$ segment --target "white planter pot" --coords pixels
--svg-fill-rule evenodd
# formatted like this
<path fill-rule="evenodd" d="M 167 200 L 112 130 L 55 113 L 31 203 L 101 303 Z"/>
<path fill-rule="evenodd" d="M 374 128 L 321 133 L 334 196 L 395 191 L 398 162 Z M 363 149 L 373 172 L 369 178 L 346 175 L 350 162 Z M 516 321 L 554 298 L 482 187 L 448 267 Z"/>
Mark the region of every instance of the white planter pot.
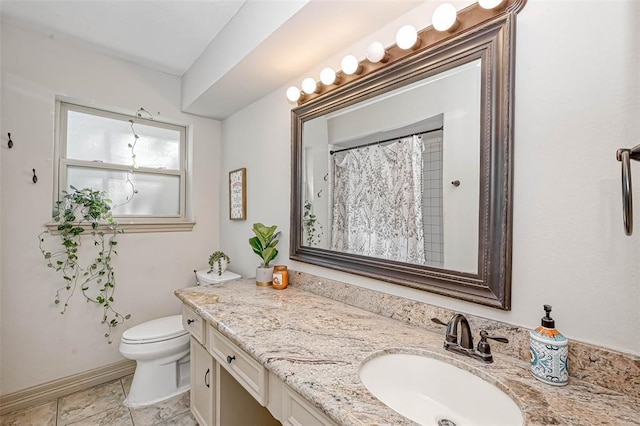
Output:
<path fill-rule="evenodd" d="M 224 257 L 215 262 L 214 263 L 211 267 L 212 272 L 211 273 L 216 275 L 217 276 L 223 275 L 221 274 L 225 272 L 225 271 L 227 267 L 227 261 Z M 220 273 L 218 273 L 218 264 L 220 264 Z"/>
<path fill-rule="evenodd" d="M 256 267 L 256 285 L 261 286 L 271 286 L 273 277 L 273 267 L 266 268 L 264 267 Z"/>

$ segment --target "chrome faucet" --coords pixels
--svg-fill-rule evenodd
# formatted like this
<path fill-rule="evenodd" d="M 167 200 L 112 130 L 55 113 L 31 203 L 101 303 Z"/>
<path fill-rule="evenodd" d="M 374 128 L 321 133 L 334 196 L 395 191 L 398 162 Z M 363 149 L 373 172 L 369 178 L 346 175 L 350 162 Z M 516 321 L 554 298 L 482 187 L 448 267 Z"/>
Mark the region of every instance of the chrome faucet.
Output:
<path fill-rule="evenodd" d="M 489 363 L 493 362 L 493 357 L 491 353 L 491 349 L 487 339 L 495 340 L 504 343 L 509 343 L 507 338 L 495 336 L 489 336 L 487 332 L 483 330 L 480 332 L 481 340 L 474 348 L 473 338 L 468 320 L 463 314 L 455 314 L 446 324 L 437 318 L 432 318 L 432 321 L 440 325 L 446 326 L 446 333 L 443 347 L 447 350 L 465 355 L 474 358 L 479 359 L 484 362 Z"/>

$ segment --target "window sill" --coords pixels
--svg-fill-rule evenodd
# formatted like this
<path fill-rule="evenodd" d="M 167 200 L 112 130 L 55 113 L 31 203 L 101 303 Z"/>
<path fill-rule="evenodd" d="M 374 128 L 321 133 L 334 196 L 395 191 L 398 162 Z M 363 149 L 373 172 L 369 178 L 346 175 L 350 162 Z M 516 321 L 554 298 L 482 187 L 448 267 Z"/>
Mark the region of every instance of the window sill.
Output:
<path fill-rule="evenodd" d="M 125 233 L 141 233 L 164 232 L 184 232 L 191 231 L 197 223 L 189 221 L 190 222 L 118 222 L 118 228 Z M 58 232 L 57 228 L 59 224 L 50 222 L 45 224 L 46 227 L 51 234 L 57 234 Z M 79 225 L 87 231 L 91 231 L 92 229 L 90 223 L 84 223 Z M 97 229 L 104 231 L 109 229 L 106 225 L 102 225 Z"/>

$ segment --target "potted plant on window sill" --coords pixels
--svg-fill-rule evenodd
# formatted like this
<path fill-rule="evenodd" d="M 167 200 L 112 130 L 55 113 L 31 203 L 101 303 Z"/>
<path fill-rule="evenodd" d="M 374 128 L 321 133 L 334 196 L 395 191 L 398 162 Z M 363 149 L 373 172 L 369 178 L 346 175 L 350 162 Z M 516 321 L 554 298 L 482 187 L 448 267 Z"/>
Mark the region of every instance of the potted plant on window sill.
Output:
<path fill-rule="evenodd" d="M 217 251 L 210 254 L 209 261 L 210 269 L 207 273 L 212 274 L 210 273 L 215 273 L 220 277 L 226 269 L 229 262 L 230 264 L 230 257 L 222 251 Z"/>
<path fill-rule="evenodd" d="M 273 267 L 269 266 L 270 262 L 279 254 L 276 246 L 279 241 L 278 238 L 282 232 L 276 232 L 277 226 L 275 225 L 267 227 L 261 223 L 255 223 L 252 230 L 256 236 L 249 239 L 249 243 L 256 254 L 262 259 L 262 264 L 256 268 L 256 284 L 259 286 L 268 286 L 272 285 Z"/>

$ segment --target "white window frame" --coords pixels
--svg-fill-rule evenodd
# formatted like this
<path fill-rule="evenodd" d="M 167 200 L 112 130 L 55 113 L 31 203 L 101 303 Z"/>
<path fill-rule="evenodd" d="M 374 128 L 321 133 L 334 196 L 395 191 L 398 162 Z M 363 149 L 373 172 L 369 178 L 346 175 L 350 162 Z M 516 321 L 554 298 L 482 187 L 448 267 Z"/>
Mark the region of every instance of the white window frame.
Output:
<path fill-rule="evenodd" d="M 67 166 L 95 169 L 102 169 L 127 172 L 131 170 L 131 166 L 102 162 L 71 159 L 67 159 L 67 124 L 68 110 L 128 122 L 132 120 L 136 123 L 178 131 L 180 135 L 180 149 L 179 170 L 138 167 L 135 172 L 179 177 L 179 215 L 150 215 L 114 214 L 113 216 L 120 228 L 127 232 L 153 232 L 190 231 L 196 223 L 189 220 L 187 211 L 188 205 L 187 195 L 189 187 L 187 153 L 188 127 L 171 123 L 106 110 L 65 101 L 60 100 L 56 101 L 56 118 L 57 128 L 54 155 L 54 202 L 62 198 L 62 192 L 67 186 Z M 52 231 L 57 230 L 57 224 L 49 223 L 48 228 Z"/>

